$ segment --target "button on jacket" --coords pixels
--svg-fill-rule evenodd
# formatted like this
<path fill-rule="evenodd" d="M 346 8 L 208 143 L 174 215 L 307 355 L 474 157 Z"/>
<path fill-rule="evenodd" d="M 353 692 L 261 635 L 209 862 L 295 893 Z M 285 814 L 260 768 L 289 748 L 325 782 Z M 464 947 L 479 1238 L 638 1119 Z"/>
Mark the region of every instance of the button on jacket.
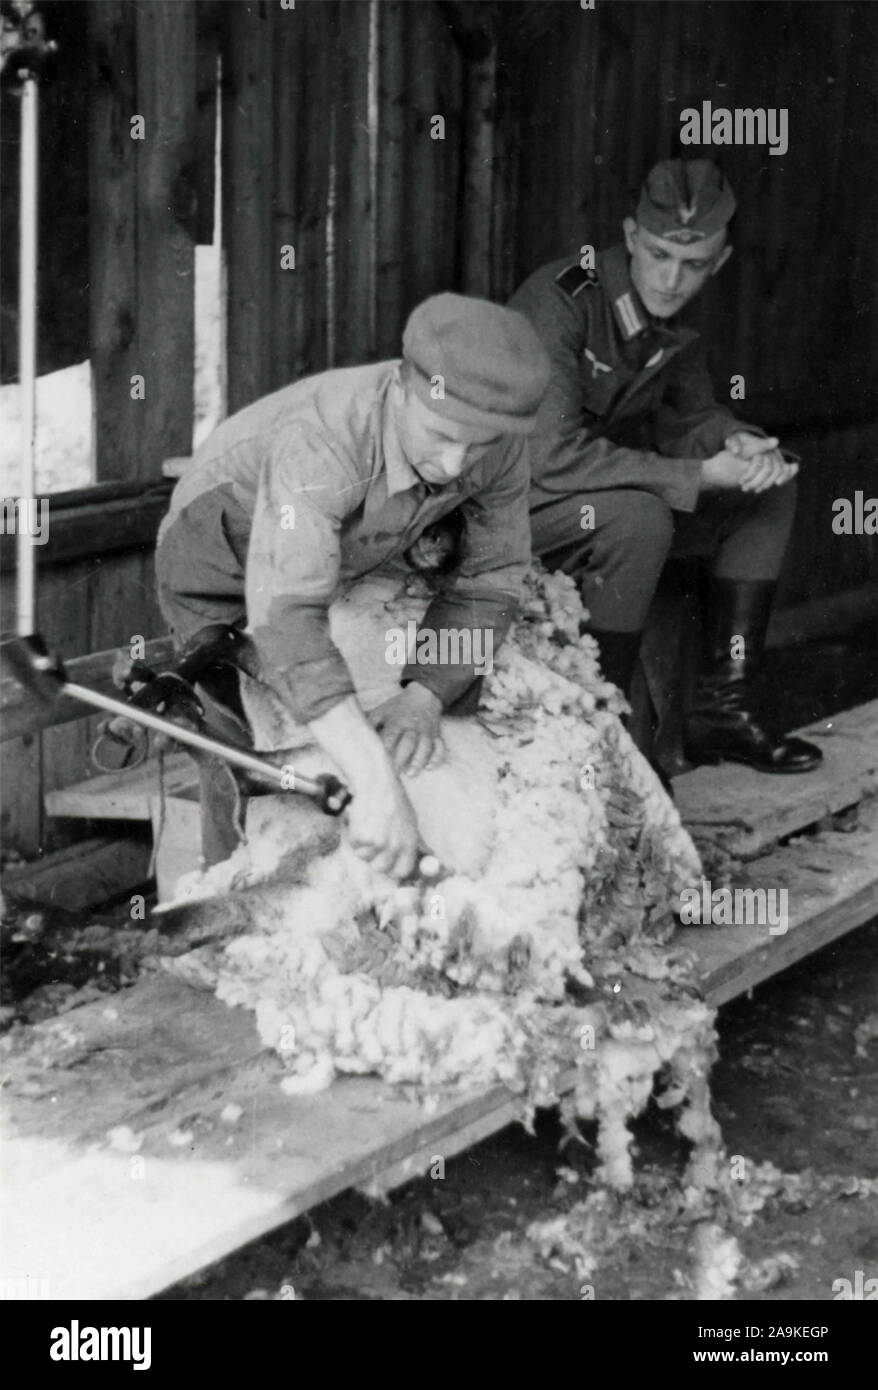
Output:
<path fill-rule="evenodd" d="M 531 321 L 551 357 L 552 374 L 529 447 L 533 484 L 530 507 L 536 508 L 559 495 L 610 488 L 635 488 L 659 495 L 675 510 L 692 513 L 697 505 L 702 460 L 719 451 L 728 433 L 741 428 L 762 436 L 763 430 L 744 424 L 716 401 L 696 330 L 650 319 L 630 280 L 627 249 L 621 244 L 597 255 L 595 270 L 583 270 L 577 261 L 559 260 L 538 269 L 508 301 Z"/>
<path fill-rule="evenodd" d="M 354 690 L 346 664 L 329 636 L 328 605 L 360 576 L 401 561 L 402 554 L 428 525 L 459 507 L 465 520 L 461 562 L 431 603 L 421 627 L 432 629 L 490 628 L 496 649 L 514 617 L 523 574 L 530 558 L 526 439 L 509 435 L 486 449 L 460 479 L 439 488 L 423 483 L 404 458 L 394 426 L 393 406 L 401 397 L 398 360 L 311 376 L 257 401 L 224 422 L 203 445 L 175 489 L 159 534 L 156 557 L 160 606 L 174 633 L 184 639 L 209 622 L 248 623 L 261 659 L 266 680 L 280 691 L 302 723 L 321 716 Z M 402 680 L 415 680 L 433 690 L 447 707 L 470 687 L 478 672 L 470 665 L 419 665 L 403 668 Z"/>

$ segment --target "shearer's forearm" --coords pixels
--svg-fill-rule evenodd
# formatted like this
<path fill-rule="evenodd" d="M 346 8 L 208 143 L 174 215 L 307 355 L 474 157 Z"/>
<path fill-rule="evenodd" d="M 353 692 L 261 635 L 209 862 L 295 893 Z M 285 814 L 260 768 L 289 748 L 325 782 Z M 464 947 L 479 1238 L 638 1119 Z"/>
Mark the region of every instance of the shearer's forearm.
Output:
<path fill-rule="evenodd" d="M 433 600 L 419 625 L 415 656 L 403 669 L 401 684 L 418 683 L 432 692 L 446 709 L 465 693 L 477 678 L 489 674 L 496 654 L 517 612 L 519 598 L 518 594 L 465 584 L 463 588 L 453 587 Z M 425 652 L 421 652 L 420 634 L 432 639 L 433 649 L 428 645 Z"/>
<path fill-rule="evenodd" d="M 347 782 L 355 789 L 370 783 L 387 783 L 396 780 L 392 765 L 379 736 L 368 723 L 356 697 L 348 696 L 319 717 L 312 720 L 309 726 L 316 740 L 339 768 Z"/>

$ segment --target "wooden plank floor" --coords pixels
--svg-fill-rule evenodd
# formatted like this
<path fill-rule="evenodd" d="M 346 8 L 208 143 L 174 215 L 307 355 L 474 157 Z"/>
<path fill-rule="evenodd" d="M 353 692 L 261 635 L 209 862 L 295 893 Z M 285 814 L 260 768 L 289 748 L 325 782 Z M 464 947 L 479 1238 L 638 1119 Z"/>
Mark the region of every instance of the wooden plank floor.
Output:
<path fill-rule="evenodd" d="M 720 841 L 724 849 L 736 857 L 751 858 L 787 835 L 878 792 L 878 699 L 796 731 L 817 744 L 825 754 L 822 766 L 813 773 L 770 777 L 740 765 L 724 763 L 716 767 L 700 767 L 674 780 L 675 796 L 682 818 L 696 839 Z"/>
<path fill-rule="evenodd" d="M 696 953 L 704 995 L 716 1007 L 743 993 L 878 914 L 878 798 L 872 798 L 858 807 L 858 825 L 847 830 L 824 830 L 817 836 L 803 836 L 752 861 L 734 881 L 734 887 L 745 889 L 787 889 L 790 927 L 784 934 L 770 934 L 766 926 L 693 927 L 682 930 L 677 938 Z"/>
<path fill-rule="evenodd" d="M 39 1065 L 10 1060 L 7 1085 L 10 1136 L 4 1147 L 4 1277 L 48 1278 L 53 1298 L 144 1298 L 350 1186 L 388 1187 L 426 1170 L 435 1154 L 449 1157 L 515 1118 L 517 1100 L 503 1087 L 468 1095 L 427 1114 L 372 1078 L 346 1079 L 314 1097 L 287 1097 L 280 1091 L 281 1063 L 262 1050 L 251 1016 L 167 976 L 156 976 L 124 993 L 38 1026 L 48 1052 Z M 806 836 L 751 863 L 738 886 L 788 889 L 790 930 L 771 936 L 766 927 L 686 929 L 679 939 L 697 954 L 706 998 L 722 1004 L 878 912 L 878 798 L 861 805 L 856 827 Z M 781 819 L 786 834 L 805 825 L 815 805 L 848 805 L 850 787 L 830 786 L 817 802 L 803 779 L 782 779 L 798 815 Z M 860 741 L 874 749 L 875 706 L 843 716 Z M 122 1127 L 134 1136 L 127 1151 L 107 1147 L 107 1132 Z M 769 823 L 746 805 L 747 816 L 731 814 L 766 837 Z M 851 774 L 847 753 L 833 765 L 838 776 Z M 229 1103 L 241 1107 L 235 1124 L 221 1117 Z M 761 778 L 760 790 L 770 791 L 781 779 Z"/>

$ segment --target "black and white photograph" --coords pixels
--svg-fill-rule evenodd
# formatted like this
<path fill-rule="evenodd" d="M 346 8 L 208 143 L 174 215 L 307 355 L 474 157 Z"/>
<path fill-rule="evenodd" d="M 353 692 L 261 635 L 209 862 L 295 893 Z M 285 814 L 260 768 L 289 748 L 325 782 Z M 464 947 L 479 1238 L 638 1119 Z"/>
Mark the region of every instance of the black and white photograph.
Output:
<path fill-rule="evenodd" d="M 39 1321 L 17 1340 L 29 1366 L 116 1361 L 123 1370 L 186 1370 L 169 1349 L 189 1333 L 180 1302 L 579 1302 L 576 1330 L 631 1367 L 811 1362 L 836 1373 L 867 1333 L 862 1315 L 826 1306 L 878 1298 L 878 3 L 847 0 L 2 0 L 0 371 L 2 890 L 0 1297 Z M 278 1342 L 311 1322 L 303 1311 L 230 1315 Z"/>

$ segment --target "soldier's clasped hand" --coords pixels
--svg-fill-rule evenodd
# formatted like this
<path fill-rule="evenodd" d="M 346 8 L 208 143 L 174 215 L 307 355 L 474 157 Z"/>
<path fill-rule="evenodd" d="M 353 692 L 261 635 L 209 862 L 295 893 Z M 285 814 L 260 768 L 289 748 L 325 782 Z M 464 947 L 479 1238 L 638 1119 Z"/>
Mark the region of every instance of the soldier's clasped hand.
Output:
<path fill-rule="evenodd" d="M 778 439 L 774 437 L 762 438 L 742 431 L 731 435 L 726 439 L 724 449 L 702 463 L 702 487 L 704 491 L 735 490 L 758 493 L 772 486 L 781 486 L 789 482 L 797 473 L 798 465 L 784 460 L 778 448 Z"/>
<path fill-rule="evenodd" d="M 741 491 L 761 492 L 772 486 L 782 486 L 791 480 L 798 471 L 798 464 L 787 462 L 783 457 L 778 447 L 778 439 L 774 437 L 763 438 L 744 431 L 737 431 L 725 439 L 725 447 L 740 458 L 748 460 L 752 466 L 740 483 Z"/>

